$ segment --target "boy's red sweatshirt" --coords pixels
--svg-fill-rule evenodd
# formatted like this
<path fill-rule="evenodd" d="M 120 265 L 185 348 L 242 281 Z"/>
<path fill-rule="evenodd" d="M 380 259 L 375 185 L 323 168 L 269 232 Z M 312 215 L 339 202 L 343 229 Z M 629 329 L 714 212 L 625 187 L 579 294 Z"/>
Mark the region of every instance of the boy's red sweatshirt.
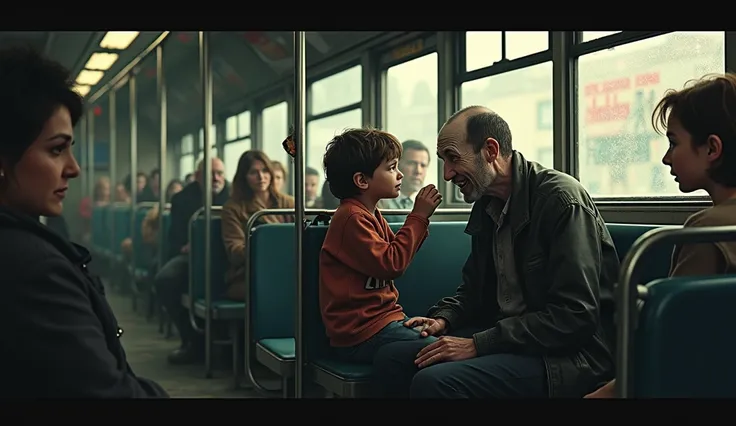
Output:
<path fill-rule="evenodd" d="M 374 216 L 359 200 L 347 199 L 341 202 L 330 223 L 320 254 L 320 302 L 323 321 L 332 346 L 339 347 L 350 347 L 366 341 L 392 321 L 402 320 L 404 316 L 402 308 L 397 302 L 399 296 L 393 280 L 402 275 L 427 236 L 429 221 L 415 214 L 408 216 L 403 226 L 395 235 L 377 208 Z"/>

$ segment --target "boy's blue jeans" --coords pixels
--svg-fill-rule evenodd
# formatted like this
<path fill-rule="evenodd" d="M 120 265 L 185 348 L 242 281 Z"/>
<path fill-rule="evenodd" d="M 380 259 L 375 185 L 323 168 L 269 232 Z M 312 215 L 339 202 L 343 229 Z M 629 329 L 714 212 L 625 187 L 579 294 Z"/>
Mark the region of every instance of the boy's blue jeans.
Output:
<path fill-rule="evenodd" d="M 433 336 L 422 337 L 418 329 L 406 327 L 404 324 L 409 318 L 405 316 L 404 320 L 391 322 L 377 333 L 367 340 L 357 345 L 350 347 L 333 347 L 333 350 L 342 361 L 372 364 L 375 353 L 383 346 L 389 343 L 400 341 L 425 340 L 428 344 L 438 339 Z"/>

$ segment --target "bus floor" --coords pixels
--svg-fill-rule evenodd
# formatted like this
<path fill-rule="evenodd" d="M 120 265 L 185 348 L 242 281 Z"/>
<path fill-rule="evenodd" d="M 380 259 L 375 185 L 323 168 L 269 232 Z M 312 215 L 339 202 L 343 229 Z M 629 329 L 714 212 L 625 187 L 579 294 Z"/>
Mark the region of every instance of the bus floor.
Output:
<path fill-rule="evenodd" d="M 179 340 L 176 335 L 168 339 L 158 332 L 158 320 L 147 321 L 143 314 L 133 311 L 130 296 L 123 296 L 113 290 L 106 292 L 108 300 L 124 333 L 121 338 L 129 362 L 136 375 L 154 380 L 167 390 L 172 398 L 262 398 L 253 388 L 233 389 L 232 371 L 215 370 L 212 379 L 204 378 L 204 365 L 178 366 L 169 365 L 166 359 L 168 354 L 179 346 Z"/>

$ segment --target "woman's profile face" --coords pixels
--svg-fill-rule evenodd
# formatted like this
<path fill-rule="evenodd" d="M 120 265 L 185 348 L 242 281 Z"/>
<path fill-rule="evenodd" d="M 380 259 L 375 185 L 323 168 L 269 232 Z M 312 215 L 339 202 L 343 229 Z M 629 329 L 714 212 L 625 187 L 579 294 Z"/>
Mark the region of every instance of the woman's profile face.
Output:
<path fill-rule="evenodd" d="M 67 193 L 69 181 L 79 175 L 80 168 L 72 152 L 71 146 L 73 142 L 73 128 L 69 111 L 66 107 L 59 106 L 45 124 L 41 132 L 34 142 L 28 147 L 14 167 L 9 170 L 3 169 L 3 176 L 0 182 L 0 198 L 3 204 L 30 215 L 51 217 L 61 215 L 63 211 L 63 202 Z"/>

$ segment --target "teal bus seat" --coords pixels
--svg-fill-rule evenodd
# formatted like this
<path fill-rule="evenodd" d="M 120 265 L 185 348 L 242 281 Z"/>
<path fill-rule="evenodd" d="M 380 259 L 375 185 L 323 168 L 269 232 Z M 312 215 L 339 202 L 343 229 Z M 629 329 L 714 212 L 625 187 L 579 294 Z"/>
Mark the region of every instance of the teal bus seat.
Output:
<path fill-rule="evenodd" d="M 736 326 L 736 274 L 705 277 L 676 277 L 657 280 L 647 285 L 648 291 L 635 334 L 634 355 L 634 397 L 641 398 L 736 398 L 736 341 L 732 332 Z"/>
<path fill-rule="evenodd" d="M 166 257 L 169 252 L 169 238 L 168 238 L 171 222 L 170 209 L 166 209 L 163 214 L 163 230 L 159 230 L 159 239 L 161 246 L 159 250 L 163 255 L 163 262 L 166 262 Z M 160 237 L 163 236 L 163 238 Z"/>
<path fill-rule="evenodd" d="M 131 237 L 131 220 L 132 210 L 129 205 L 115 205 L 112 209 L 113 224 L 114 222 L 113 237 L 109 248 L 113 256 L 118 262 L 122 262 L 122 252 L 121 245 L 124 239 Z"/>
<path fill-rule="evenodd" d="M 250 311 L 249 325 L 250 329 L 250 344 L 255 344 L 255 354 L 257 361 L 284 378 L 291 378 L 294 374 L 295 348 L 294 327 L 296 267 L 295 244 L 295 227 L 293 223 L 257 225 L 252 231 L 250 239 L 251 248 L 250 255 L 250 292 L 248 300 Z"/>
<path fill-rule="evenodd" d="M 454 295 L 461 278 L 461 271 L 470 251 L 470 236 L 464 233 L 466 222 L 435 222 L 430 225 L 429 236 L 422 246 L 404 275 L 396 280 L 396 286 L 399 292 L 399 302 L 409 316 L 426 315 L 429 308 L 443 297 Z M 319 252 L 326 234 L 327 226 L 314 225 L 307 228 L 304 238 L 305 273 L 303 285 L 305 328 L 304 333 L 305 354 L 311 367 L 312 379 L 318 384 L 331 392 L 344 397 L 362 397 L 370 395 L 369 382 L 372 369 L 370 365 L 350 363 L 337 360 L 332 356 L 319 308 Z M 391 224 L 392 229 L 396 232 L 402 224 Z"/>
<path fill-rule="evenodd" d="M 143 206 L 139 206 L 135 213 L 134 227 L 132 231 L 134 275 L 138 279 L 142 279 L 148 277 L 149 268 L 155 260 L 153 257 L 154 252 L 151 247 L 144 243 L 142 233 L 142 227 L 144 219 L 151 209 L 151 207 Z"/>
<path fill-rule="evenodd" d="M 399 294 L 399 303 L 409 317 L 427 315 L 429 308 L 438 302 L 441 298 L 454 295 L 462 277 L 462 269 L 470 253 L 471 245 L 471 236 L 465 233 L 467 222 L 432 222 L 429 229 L 429 236 L 415 256 L 410 266 L 403 275 L 396 280 L 396 284 Z M 397 232 L 403 224 L 391 224 L 392 231 Z"/>
<path fill-rule="evenodd" d="M 211 271 L 210 278 L 213 302 L 211 308 L 213 320 L 237 320 L 244 319 L 244 302 L 229 301 L 225 296 L 226 288 L 225 275 L 229 265 L 222 238 L 220 217 L 213 215 L 211 221 Z M 190 257 L 192 280 L 192 292 L 189 296 L 194 300 L 194 314 L 200 318 L 206 318 L 207 308 L 205 298 L 205 248 L 204 244 L 206 224 L 204 217 L 199 217 L 191 223 Z"/>
<path fill-rule="evenodd" d="M 645 284 L 653 280 L 666 277 L 668 276 L 672 253 L 674 246 L 670 244 L 661 244 L 653 247 L 645 253 L 639 263 L 639 272 L 634 279 L 640 284 Z M 620 261 L 622 261 L 635 241 L 646 232 L 662 227 L 659 225 L 622 224 L 616 223 L 609 223 L 607 226 L 615 245 Z"/>
<path fill-rule="evenodd" d="M 104 254 L 107 246 L 107 240 L 109 239 L 109 235 L 107 223 L 108 213 L 109 206 L 94 206 L 93 208 L 91 220 L 91 241 L 93 249 L 98 253 Z"/>

